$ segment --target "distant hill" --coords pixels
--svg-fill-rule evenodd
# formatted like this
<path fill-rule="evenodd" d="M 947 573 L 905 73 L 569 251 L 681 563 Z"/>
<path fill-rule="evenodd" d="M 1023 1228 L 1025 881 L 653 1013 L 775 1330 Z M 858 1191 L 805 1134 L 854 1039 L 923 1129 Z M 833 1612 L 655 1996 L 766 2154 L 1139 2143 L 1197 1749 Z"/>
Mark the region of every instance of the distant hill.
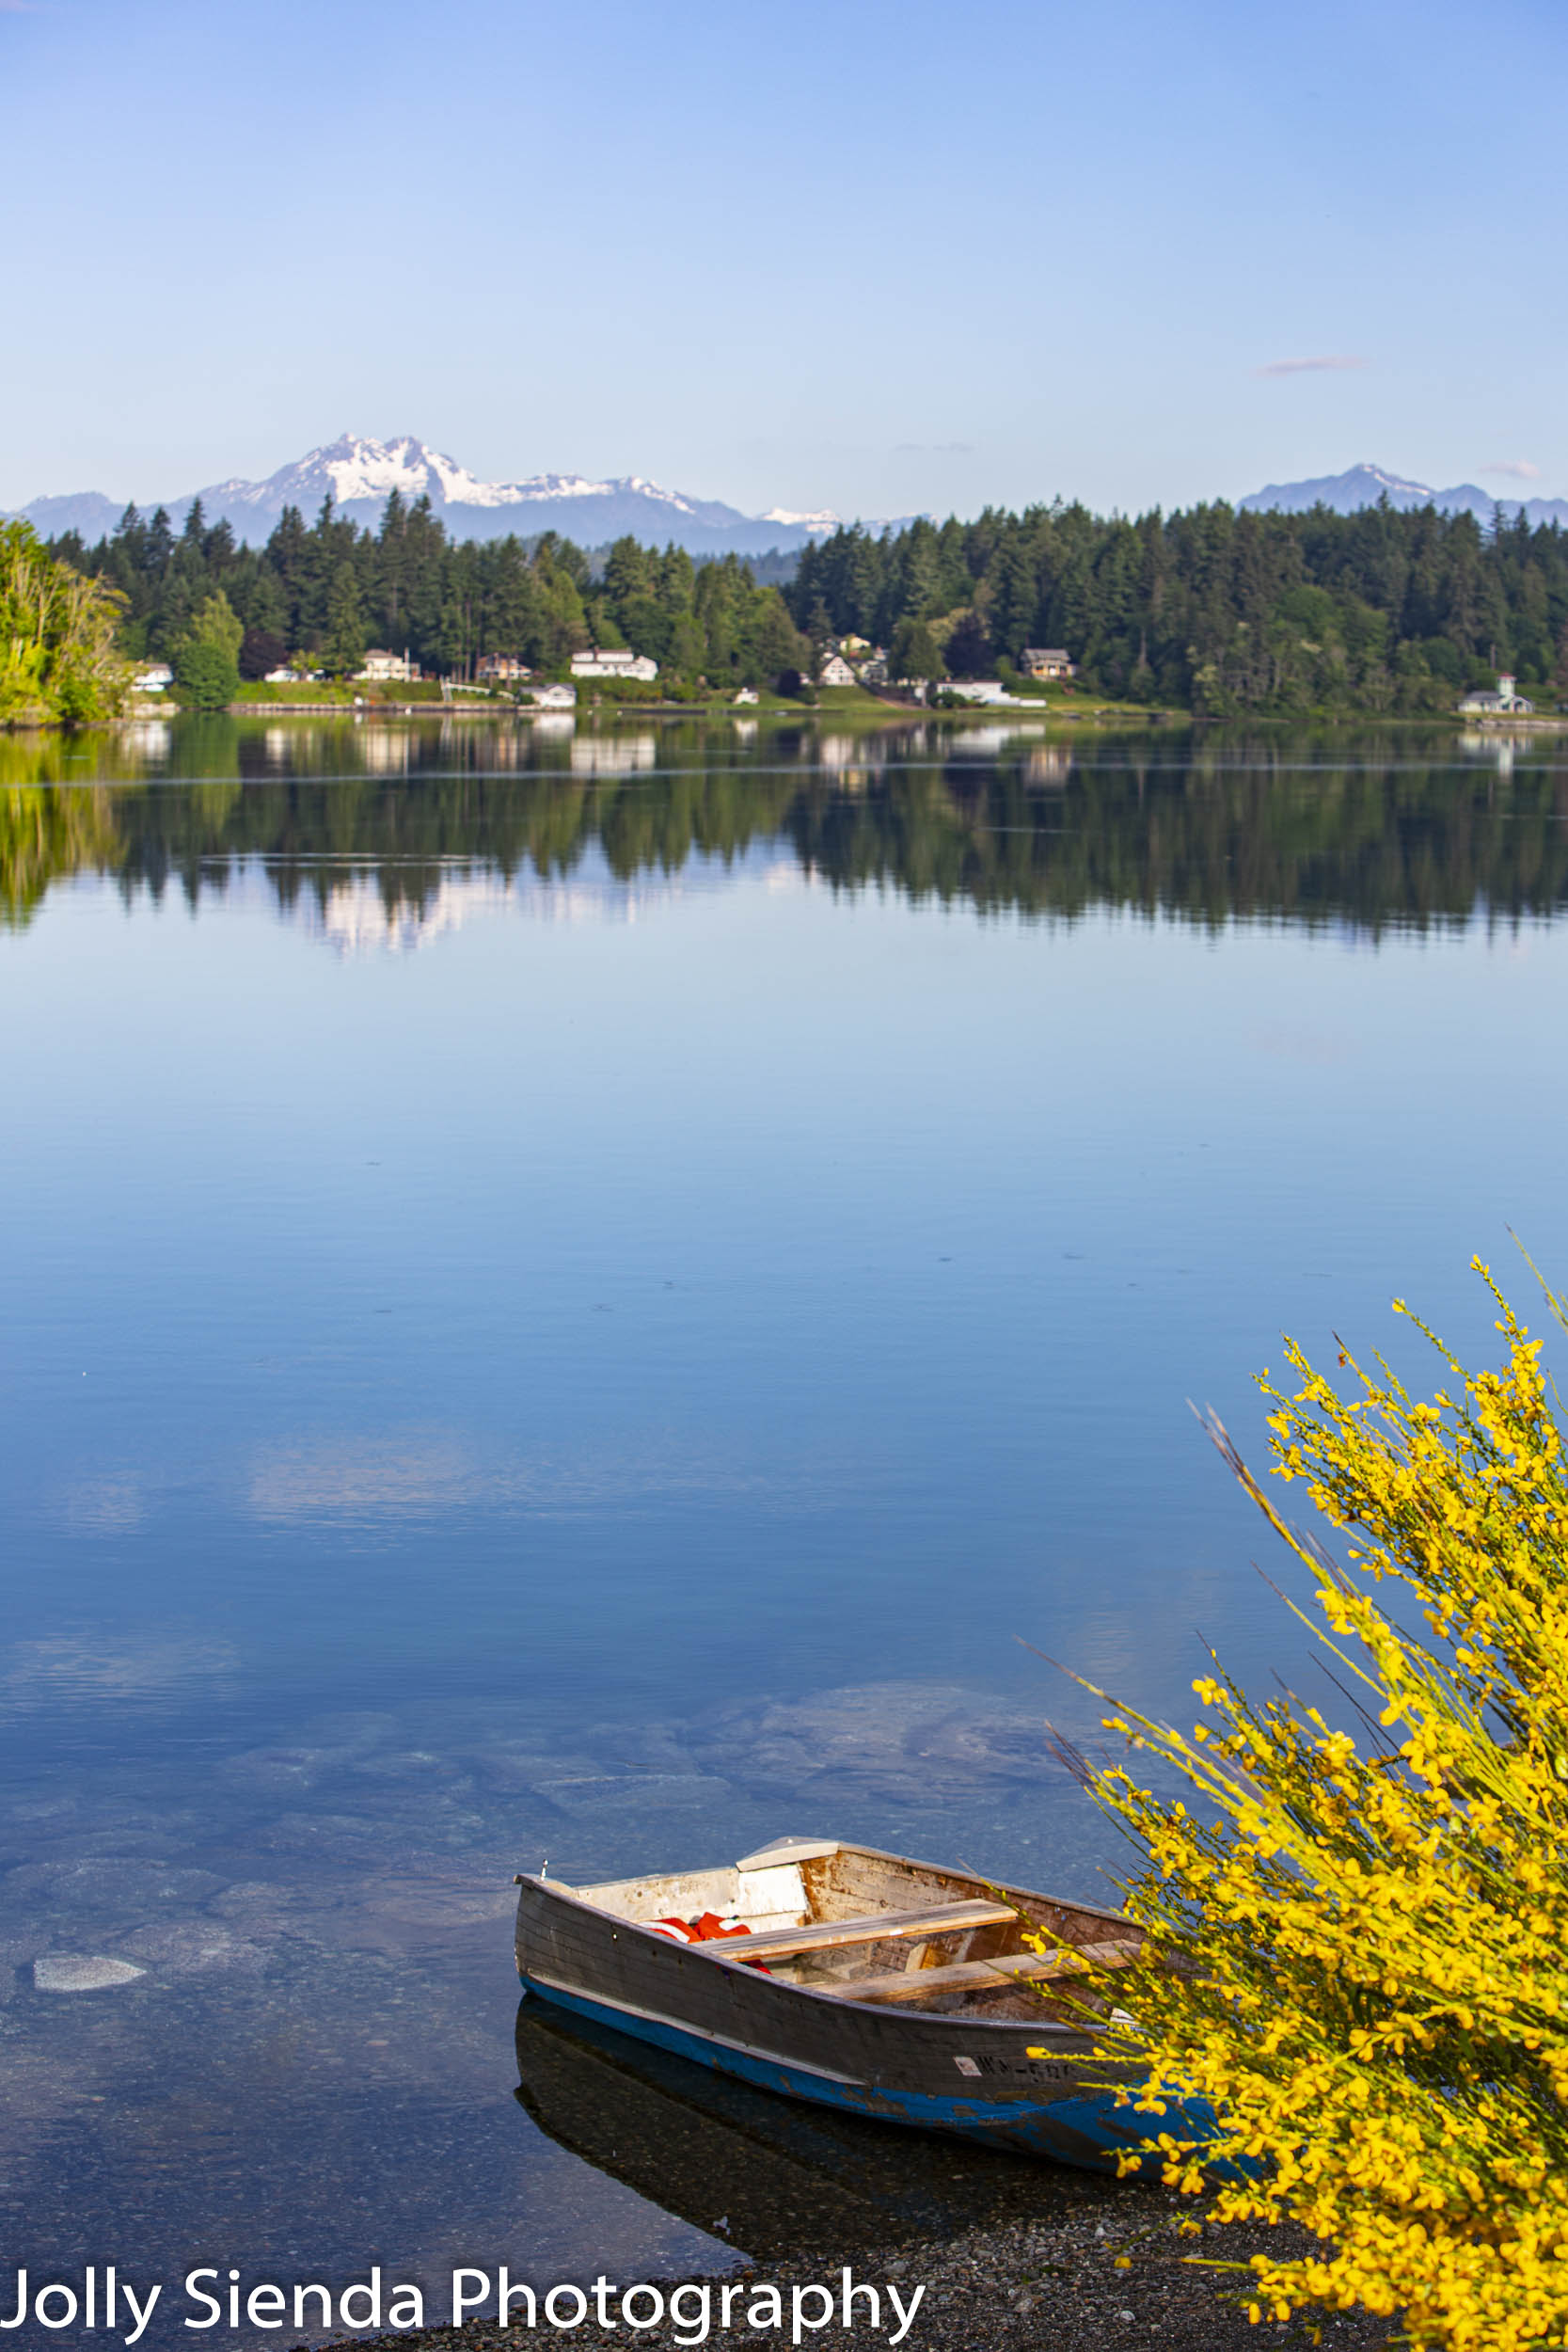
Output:
<path fill-rule="evenodd" d="M 594 481 L 577 475 L 543 474 L 514 482 L 483 482 L 449 456 L 408 436 L 385 442 L 347 434 L 258 482 L 233 478 L 162 501 L 178 526 L 198 497 L 210 522 L 227 517 L 238 537 L 256 545 L 266 539 L 286 504 L 299 507 L 310 521 L 329 494 L 341 513 L 363 525 L 375 523 L 392 488 L 410 501 L 426 494 L 453 538 L 530 537 L 552 529 L 586 547 L 628 534 L 649 545 L 679 544 L 695 554 L 791 552 L 836 528 L 840 518 L 830 511 L 802 513 L 778 508 L 752 516 L 721 501 L 694 499 L 637 476 Z M 18 511 L 45 536 L 75 529 L 90 543 L 115 529 L 125 504 L 94 492 L 40 497 Z M 139 501 L 145 513 L 160 501 Z"/>
<path fill-rule="evenodd" d="M 1470 512 L 1488 523 L 1497 506 L 1512 519 L 1522 510 L 1530 522 L 1568 524 L 1568 500 L 1510 499 L 1469 483 L 1440 490 L 1393 474 L 1364 462 L 1337 476 L 1272 485 L 1239 501 L 1242 510 L 1303 512 L 1320 503 L 1342 515 L 1374 504 L 1386 497 L 1393 507 L 1406 511 L 1430 505 L 1448 513 Z"/>

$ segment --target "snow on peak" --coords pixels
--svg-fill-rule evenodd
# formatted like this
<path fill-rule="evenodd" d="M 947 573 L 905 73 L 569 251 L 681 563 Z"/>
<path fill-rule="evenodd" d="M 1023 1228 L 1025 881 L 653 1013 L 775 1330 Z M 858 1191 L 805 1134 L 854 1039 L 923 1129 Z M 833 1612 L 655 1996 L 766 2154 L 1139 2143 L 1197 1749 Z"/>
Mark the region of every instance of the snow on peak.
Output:
<path fill-rule="evenodd" d="M 837 517 L 824 509 L 800 516 L 781 507 L 761 517 L 717 501 L 679 494 L 642 475 L 594 478 L 576 473 L 545 472 L 516 480 L 486 480 L 413 435 L 388 439 L 346 432 L 261 480 L 234 477 L 207 486 L 173 503 L 181 515 L 198 498 L 209 522 L 226 518 L 243 540 L 260 541 L 290 507 L 312 519 L 326 500 L 354 520 L 373 525 L 394 491 L 407 505 L 425 498 L 457 537 L 478 539 L 558 527 L 588 546 L 628 534 L 652 544 L 671 541 L 696 552 L 764 553 L 780 547 L 797 548 L 835 525 Z M 89 519 L 97 530 L 114 527 L 95 513 Z"/>
<path fill-rule="evenodd" d="M 832 510 L 798 511 L 776 507 L 767 511 L 759 519 L 787 526 L 802 528 L 810 532 L 831 532 L 840 527 L 841 517 Z"/>
<path fill-rule="evenodd" d="M 436 507 L 451 504 L 493 508 L 519 504 L 629 495 L 689 514 L 691 501 L 641 476 L 593 479 L 575 474 L 543 473 L 517 481 L 485 481 L 450 456 L 407 435 L 387 442 L 346 434 L 334 443 L 311 452 L 305 459 L 275 475 L 267 488 L 279 489 L 297 479 L 301 489 L 322 479 L 339 504 L 365 499 L 384 500 L 394 488 L 410 500 L 426 494 Z"/>
<path fill-rule="evenodd" d="M 1401 494 L 1427 499 L 1438 495 L 1429 485 L 1394 475 L 1368 461 L 1364 461 L 1349 470 L 1353 476 L 1363 476 L 1392 495 Z"/>

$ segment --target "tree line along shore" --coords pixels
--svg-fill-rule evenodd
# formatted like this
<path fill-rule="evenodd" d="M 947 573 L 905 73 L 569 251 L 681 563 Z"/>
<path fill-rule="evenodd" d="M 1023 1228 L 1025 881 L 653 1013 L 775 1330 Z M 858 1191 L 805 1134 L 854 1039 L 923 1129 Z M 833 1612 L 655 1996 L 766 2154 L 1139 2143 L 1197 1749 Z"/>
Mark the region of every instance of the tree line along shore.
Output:
<path fill-rule="evenodd" d="M 1460 696 L 1512 672 L 1528 693 L 1568 696 L 1568 536 L 1559 527 L 1377 506 L 1352 515 L 1237 512 L 1222 503 L 1128 519 L 1059 503 L 881 533 L 847 526 L 804 549 L 787 579 L 781 561 L 704 560 L 625 539 L 592 552 L 561 538 L 454 541 L 428 502 L 392 494 L 373 531 L 324 507 L 312 524 L 290 508 L 260 548 L 193 506 L 177 532 L 166 514 L 128 510 L 114 532 L 91 548 L 71 532 L 43 543 L 19 521 L 0 526 L 0 721 L 86 721 L 112 710 L 136 664 L 169 662 L 182 698 L 210 707 L 290 665 L 327 683 L 356 679 L 372 644 L 406 652 L 411 670 L 467 682 L 497 657 L 542 680 L 567 676 L 574 653 L 626 648 L 658 664 L 658 700 L 687 703 L 746 690 L 803 699 L 847 639 L 880 649 L 891 680 L 993 679 L 1058 709 L 1094 702 L 1211 718 L 1420 717 L 1450 713 Z M 1036 688 L 1019 669 L 1026 646 L 1067 647 L 1078 673 L 1070 687 Z M 630 681 L 603 679 L 595 693 L 650 699 Z"/>

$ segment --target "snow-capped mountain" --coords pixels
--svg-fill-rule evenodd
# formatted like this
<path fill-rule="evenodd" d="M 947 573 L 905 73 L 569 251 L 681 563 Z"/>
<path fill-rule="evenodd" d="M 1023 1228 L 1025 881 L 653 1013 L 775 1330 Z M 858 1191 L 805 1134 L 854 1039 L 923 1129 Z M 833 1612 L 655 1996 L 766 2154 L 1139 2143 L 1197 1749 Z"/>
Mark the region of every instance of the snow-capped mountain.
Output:
<path fill-rule="evenodd" d="M 654 546 L 674 541 L 692 552 L 758 554 L 773 549 L 793 550 L 836 527 L 839 517 L 827 509 L 802 514 L 778 507 L 754 517 L 726 504 L 670 491 L 640 475 L 596 480 L 571 474 L 546 473 L 513 482 L 483 481 L 450 456 L 409 436 L 385 441 L 346 434 L 258 482 L 234 477 L 163 502 L 178 525 L 198 497 L 210 522 L 226 516 L 240 538 L 258 544 L 270 533 L 286 505 L 295 506 L 312 520 L 326 497 L 356 523 L 374 523 L 394 488 L 408 501 L 426 495 L 452 535 L 467 539 L 532 534 L 553 528 L 583 546 L 598 545 L 626 533 Z M 92 540 L 114 529 L 124 505 L 96 493 L 37 499 L 20 512 L 45 535 L 74 529 Z M 138 501 L 146 512 L 157 501 Z"/>
<path fill-rule="evenodd" d="M 771 508 L 762 516 L 760 520 L 789 526 L 798 526 L 812 533 L 827 533 L 838 528 L 841 518 L 831 510 L 818 510 L 800 512 L 780 508 Z"/>
<path fill-rule="evenodd" d="M 1568 522 L 1568 500 L 1506 498 L 1469 483 L 1440 490 L 1390 473 L 1370 463 L 1361 463 L 1339 475 L 1270 485 L 1239 501 L 1243 510 L 1305 511 L 1319 503 L 1344 514 L 1377 503 L 1385 495 L 1395 509 L 1411 510 L 1430 505 L 1448 513 L 1470 512 L 1488 523 L 1498 505 L 1512 518 L 1522 509 L 1530 523 Z"/>

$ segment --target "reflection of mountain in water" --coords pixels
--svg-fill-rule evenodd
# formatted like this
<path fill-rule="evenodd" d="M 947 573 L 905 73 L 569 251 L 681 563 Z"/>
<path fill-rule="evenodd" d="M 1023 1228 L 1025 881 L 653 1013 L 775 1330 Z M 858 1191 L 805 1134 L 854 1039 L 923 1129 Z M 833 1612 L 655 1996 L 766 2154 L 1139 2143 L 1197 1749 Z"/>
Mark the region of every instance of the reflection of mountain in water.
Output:
<path fill-rule="evenodd" d="M 701 871 L 650 880 L 641 876 L 623 882 L 611 873 L 596 850 L 590 850 L 568 878 L 543 880 L 531 873 L 506 877 L 493 870 L 458 867 L 443 873 L 431 888 L 417 898 L 403 896 L 388 874 L 358 873 L 329 884 L 323 895 L 297 896 L 291 904 L 293 919 L 346 958 L 376 953 L 407 953 L 426 946 L 475 919 L 513 916 L 534 922 L 634 925 L 649 913 L 689 894 L 692 885 L 712 879 Z M 800 881 L 800 868 L 765 845 L 763 855 L 745 862 L 771 882 Z M 266 868 L 259 861 L 243 868 L 245 883 L 261 882 L 273 904 L 277 894 L 264 880 Z"/>
<path fill-rule="evenodd" d="M 773 2096 L 583 2020 L 567 2020 L 536 1999 L 524 1999 L 516 2019 L 517 2098 L 542 2130 L 575 2154 L 683 2220 L 767 2265 L 803 2251 L 836 2253 L 961 2232 L 1013 2217 L 1037 2218 L 1054 2198 L 1079 2202 L 1106 2189 L 1035 2159 L 1009 2155 L 934 2134 L 927 2136 Z"/>
<path fill-rule="evenodd" d="M 174 724 L 130 742 L 118 737 L 0 739 L 0 914 L 24 922 L 53 880 L 84 870 L 114 875 L 128 895 L 180 885 L 191 900 L 264 877 L 274 902 L 341 947 L 402 946 L 438 935 L 483 910 L 540 917 L 636 911 L 743 862 L 777 876 L 781 860 L 834 889 L 891 888 L 910 896 L 1061 919 L 1113 908 L 1210 925 L 1239 917 L 1381 928 L 1552 914 L 1568 899 L 1568 766 L 1550 741 L 1515 746 L 1390 733 L 1376 739 L 1188 737 L 1063 743 L 1024 726 L 948 727 L 927 722 L 857 734 L 789 726 L 759 733 L 721 723 L 554 735 L 522 725 Z"/>

